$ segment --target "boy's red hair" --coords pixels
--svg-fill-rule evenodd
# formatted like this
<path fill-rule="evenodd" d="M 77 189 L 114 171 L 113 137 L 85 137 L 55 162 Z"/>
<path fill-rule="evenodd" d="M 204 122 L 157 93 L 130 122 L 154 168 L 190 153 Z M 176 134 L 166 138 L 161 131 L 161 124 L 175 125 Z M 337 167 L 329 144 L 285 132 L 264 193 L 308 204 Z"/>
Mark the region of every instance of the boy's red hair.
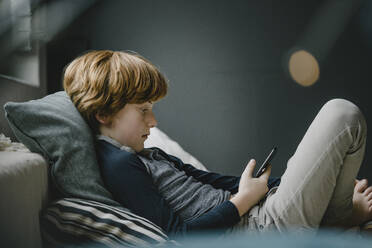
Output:
<path fill-rule="evenodd" d="M 109 117 L 114 115 L 128 103 L 140 104 L 149 101 L 154 102 L 164 97 L 167 93 L 167 83 L 165 78 L 153 64 L 138 54 L 134 54 L 126 52 L 105 50 L 99 51 L 91 51 L 73 60 L 65 69 L 63 79 L 63 85 L 65 90 L 78 110 L 96 134 L 99 132 L 99 124 L 95 116 L 96 114 Z"/>

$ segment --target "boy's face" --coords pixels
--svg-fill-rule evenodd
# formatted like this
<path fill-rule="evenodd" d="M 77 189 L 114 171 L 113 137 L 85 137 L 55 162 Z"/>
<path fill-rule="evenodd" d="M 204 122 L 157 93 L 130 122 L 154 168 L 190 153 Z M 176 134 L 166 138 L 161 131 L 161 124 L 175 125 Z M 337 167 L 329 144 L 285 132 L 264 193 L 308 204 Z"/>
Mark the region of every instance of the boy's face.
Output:
<path fill-rule="evenodd" d="M 127 104 L 117 113 L 112 117 L 110 125 L 101 120 L 97 120 L 101 123 L 100 129 L 102 134 L 110 137 L 114 139 L 123 145 L 131 148 L 138 152 L 144 149 L 144 142 L 147 138 L 150 133 L 150 128 L 154 127 L 158 124 L 152 111 L 153 106 L 153 102 L 147 102 L 142 104 Z"/>

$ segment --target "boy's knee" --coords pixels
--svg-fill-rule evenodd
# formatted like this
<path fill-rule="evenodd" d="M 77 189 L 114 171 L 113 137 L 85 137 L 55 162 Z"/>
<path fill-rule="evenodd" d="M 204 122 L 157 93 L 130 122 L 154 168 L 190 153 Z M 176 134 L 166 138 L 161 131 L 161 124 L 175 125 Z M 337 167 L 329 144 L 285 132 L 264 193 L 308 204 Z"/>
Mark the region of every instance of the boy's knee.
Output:
<path fill-rule="evenodd" d="M 327 102 L 322 108 L 323 111 L 326 111 L 326 114 L 329 115 L 333 116 L 335 121 L 338 123 L 344 123 L 351 126 L 357 126 L 361 125 L 363 129 L 366 129 L 366 123 L 365 118 L 359 107 L 350 101 L 343 99 L 332 99 Z"/>

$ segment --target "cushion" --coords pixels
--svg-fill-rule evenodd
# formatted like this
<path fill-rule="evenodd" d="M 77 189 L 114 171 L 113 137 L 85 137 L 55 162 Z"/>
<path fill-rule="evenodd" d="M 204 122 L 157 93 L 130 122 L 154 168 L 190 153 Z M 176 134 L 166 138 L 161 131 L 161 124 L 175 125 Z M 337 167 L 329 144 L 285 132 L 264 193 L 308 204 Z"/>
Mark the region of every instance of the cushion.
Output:
<path fill-rule="evenodd" d="M 148 138 L 145 142 L 145 146 L 146 148 L 151 147 L 158 147 L 164 151 L 169 154 L 177 157 L 181 159 L 184 163 L 192 165 L 198 169 L 207 171 L 206 167 L 199 161 L 194 157 L 182 148 L 179 144 L 158 128 L 156 127 L 155 127 L 150 130 L 150 134 Z"/>
<path fill-rule="evenodd" d="M 149 221 L 128 211 L 101 203 L 93 201 L 74 198 L 64 198 L 52 203 L 49 207 L 44 210 L 41 216 L 41 231 L 44 242 L 44 247 L 73 247 L 77 246 L 92 247 L 121 247 L 148 246 L 152 244 L 166 243 L 171 242 L 161 228 Z"/>
<path fill-rule="evenodd" d="M 32 151 L 43 155 L 52 166 L 50 172 L 52 181 L 54 185 L 63 196 L 81 198 L 99 201 L 113 205 L 119 205 L 105 188 L 100 174 L 93 141 L 93 136 L 88 125 L 86 123 L 71 101 L 66 92 L 61 91 L 39 99 L 21 103 L 9 102 L 5 104 L 4 109 L 10 126 L 16 137 Z"/>

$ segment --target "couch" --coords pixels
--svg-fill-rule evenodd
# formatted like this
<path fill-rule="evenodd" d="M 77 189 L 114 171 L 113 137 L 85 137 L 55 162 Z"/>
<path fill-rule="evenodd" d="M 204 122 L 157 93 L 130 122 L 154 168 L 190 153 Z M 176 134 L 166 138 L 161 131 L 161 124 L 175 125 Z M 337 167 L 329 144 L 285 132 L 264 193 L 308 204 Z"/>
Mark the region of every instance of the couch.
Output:
<path fill-rule="evenodd" d="M 0 243 L 0 247 L 25 248 L 42 248 L 42 242 L 40 224 L 40 216 L 44 208 L 48 207 L 54 197 L 49 189 L 50 182 L 48 178 L 48 173 L 49 165 L 47 159 L 37 153 L 32 152 L 21 143 L 15 142 L 11 142 L 9 138 L 0 135 L 0 197 L 2 200 L 0 206 L 0 232 L 1 238 Z M 187 152 L 175 141 L 167 136 L 164 132 L 157 128 L 153 128 L 149 137 L 145 143 L 145 147 L 150 147 L 155 146 L 159 147 L 168 153 L 179 157 L 183 160 L 196 166 L 197 168 L 206 170 L 205 166 L 194 157 Z"/>
<path fill-rule="evenodd" d="M 48 202 L 48 165 L 44 158 L 39 154 L 31 152 L 25 149 L 20 149 L 18 145 L 13 143 L 0 151 L 0 195 L 1 199 L 0 208 L 0 234 L 1 238 L 0 247 L 24 247 L 37 248 L 41 247 L 41 241 L 39 223 L 39 214 L 42 208 L 46 206 Z"/>
<path fill-rule="evenodd" d="M 164 247 L 179 246 L 169 239 L 159 227 L 145 219 L 135 215 L 129 210 L 118 206 L 105 189 L 101 180 L 97 163 L 95 159 L 93 143 L 89 129 L 64 92 L 58 92 L 43 98 L 23 103 L 9 103 L 5 105 L 6 116 L 13 131 L 21 143 L 12 142 L 4 136 L 0 136 L 0 238 L 0 247 L 28 247 L 32 248 L 49 247 L 88 247 L 147 246 L 162 243 Z M 176 156 L 200 169 L 206 170 L 206 167 L 158 128 L 153 128 L 144 147 L 157 146 L 166 152 Z M 191 237 L 184 242 L 190 246 L 195 246 L 215 244 L 215 247 L 224 247 L 229 244 L 257 246 L 257 242 L 262 243 L 261 248 L 277 243 L 275 234 L 269 236 L 273 239 L 252 238 L 246 235 L 220 240 L 212 234 L 201 237 Z M 371 240 L 362 239 L 358 230 L 351 236 L 354 244 L 371 245 Z M 285 239 L 279 244 L 285 247 L 296 247 Z M 69 176 L 76 172 L 79 176 L 74 182 Z M 306 242 L 317 242 L 314 238 L 304 238 Z M 341 236 L 330 233 L 337 240 Z M 252 244 L 249 240 L 256 240 Z"/>

